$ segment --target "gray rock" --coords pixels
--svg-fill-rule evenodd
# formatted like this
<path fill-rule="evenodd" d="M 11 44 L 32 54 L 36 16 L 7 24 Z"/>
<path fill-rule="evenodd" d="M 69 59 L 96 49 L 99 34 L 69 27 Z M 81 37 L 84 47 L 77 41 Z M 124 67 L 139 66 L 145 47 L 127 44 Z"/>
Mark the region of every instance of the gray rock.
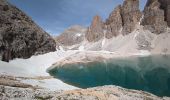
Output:
<path fill-rule="evenodd" d="M 136 27 L 135 27 L 138 22 L 139 22 L 142 15 L 139 9 L 139 0 L 125 0 L 122 6 L 122 14 L 123 28 L 122 34 L 125 35 L 126 35 L 132 32 Z"/>
<path fill-rule="evenodd" d="M 93 19 L 91 26 L 88 28 L 87 33 L 85 36 L 88 41 L 91 42 L 95 42 L 101 39 L 101 37 L 102 39 L 104 35 L 103 31 L 104 23 L 103 23 L 101 18 L 99 17 L 101 16 L 95 16 Z"/>
<path fill-rule="evenodd" d="M 105 37 L 109 39 L 113 37 L 114 36 L 116 36 L 122 33 L 120 31 L 122 27 L 122 22 L 121 9 L 121 5 L 119 5 L 119 6 L 115 8 L 115 9 L 110 15 L 108 19 L 106 20 L 105 25 L 105 31 L 106 29 Z"/>
<path fill-rule="evenodd" d="M 41 54 L 46 53 L 51 51 L 55 51 L 56 45 L 55 41 L 54 41 L 50 35 L 49 35 L 33 22 L 30 17 L 29 17 L 24 13 L 20 10 L 14 6 L 10 4 L 5 0 L 1 0 L 0 3 L 0 13 L 1 11 L 0 18 L 0 56 L 1 60 L 5 61 L 9 61 L 10 59 L 19 58 L 28 58 L 33 55 Z"/>
<path fill-rule="evenodd" d="M 144 29 L 151 31 L 152 33 L 159 34 L 165 32 L 167 28 L 167 22 L 165 22 L 165 13 L 163 9 L 161 9 L 161 4 L 163 3 L 161 3 L 157 0 L 148 0 L 148 1 L 145 7 L 144 12 L 144 17 L 141 24 L 144 25 Z"/>
<path fill-rule="evenodd" d="M 161 5 L 160 4 L 160 8 L 164 10 L 165 17 L 165 21 L 166 21 L 169 27 L 170 27 L 170 0 L 157 0 L 159 1 Z"/>
<path fill-rule="evenodd" d="M 72 26 L 64 31 L 65 32 L 61 33 L 62 34 L 54 38 L 58 44 L 62 45 L 63 46 L 69 46 L 81 43 L 84 39 L 85 34 L 87 31 L 88 30 L 84 27 L 77 25 L 73 26 Z"/>

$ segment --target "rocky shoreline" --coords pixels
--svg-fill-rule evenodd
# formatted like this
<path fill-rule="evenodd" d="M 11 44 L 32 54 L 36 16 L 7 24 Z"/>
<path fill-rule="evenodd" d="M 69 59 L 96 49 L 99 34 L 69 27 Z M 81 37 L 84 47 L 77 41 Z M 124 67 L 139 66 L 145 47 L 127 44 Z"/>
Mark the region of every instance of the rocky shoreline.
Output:
<path fill-rule="evenodd" d="M 170 98 L 168 97 L 159 97 L 149 93 L 142 91 L 133 90 L 111 85 L 109 86 L 96 87 L 92 88 L 84 89 L 66 90 L 68 91 L 59 90 L 53 91 L 46 89 L 40 87 L 34 86 L 20 82 L 21 78 L 17 77 L 10 76 L 6 75 L 0 75 L 0 99 L 3 100 L 170 100 Z"/>

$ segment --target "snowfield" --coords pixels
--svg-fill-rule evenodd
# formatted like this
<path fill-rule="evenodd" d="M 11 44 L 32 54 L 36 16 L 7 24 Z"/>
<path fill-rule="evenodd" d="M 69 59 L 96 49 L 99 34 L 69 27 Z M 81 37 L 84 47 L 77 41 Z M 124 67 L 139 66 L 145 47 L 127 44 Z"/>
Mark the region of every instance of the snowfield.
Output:
<path fill-rule="evenodd" d="M 66 56 L 68 56 L 75 52 L 63 52 L 61 49 L 60 51 L 52 52 L 46 54 L 35 56 L 30 57 L 32 58 L 26 59 L 17 59 L 13 60 L 8 63 L 6 62 L 0 61 L 0 74 L 11 75 L 11 76 L 22 77 L 30 77 L 36 79 L 24 79 L 20 81 L 23 83 L 25 83 L 30 84 L 34 86 L 37 86 L 52 90 L 69 90 L 76 89 L 78 88 L 64 83 L 61 81 L 57 79 L 52 78 L 46 79 L 41 80 L 37 79 L 34 77 L 45 77 L 50 75 L 46 72 L 46 69 L 50 66 L 58 60 L 56 59 L 61 59 Z"/>

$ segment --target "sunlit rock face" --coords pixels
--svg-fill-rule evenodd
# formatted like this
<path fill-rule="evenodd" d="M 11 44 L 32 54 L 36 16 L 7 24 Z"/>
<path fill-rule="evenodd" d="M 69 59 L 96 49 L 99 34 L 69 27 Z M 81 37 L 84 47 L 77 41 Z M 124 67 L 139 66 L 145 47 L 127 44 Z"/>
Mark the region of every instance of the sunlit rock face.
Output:
<path fill-rule="evenodd" d="M 95 16 L 89 29 L 86 35 L 86 39 L 90 42 L 94 42 L 98 41 L 103 38 L 106 37 L 104 38 L 110 39 L 110 38 L 118 36 L 120 34 L 126 35 L 130 33 L 135 30 L 135 27 L 136 25 L 139 21 L 142 15 L 139 9 L 139 0 L 125 0 L 122 6 L 120 5 L 116 7 L 110 15 L 108 19 L 104 22 L 102 22 L 101 18 L 99 16 Z"/>
<path fill-rule="evenodd" d="M 101 16 L 95 16 L 93 19 L 91 26 L 89 27 L 86 35 L 86 39 L 90 42 L 95 42 L 101 39 L 101 37 L 102 39 L 104 35 L 103 32 L 103 25 L 104 25 L 101 18 L 99 17 Z"/>
<path fill-rule="evenodd" d="M 139 0 L 125 0 L 122 6 L 122 14 L 123 28 L 123 33 L 121 34 L 125 35 L 130 33 L 137 27 L 135 27 L 138 22 L 139 22 L 142 15 L 139 9 Z"/>
<path fill-rule="evenodd" d="M 143 17 L 142 25 L 144 25 L 144 29 L 150 30 L 152 32 L 156 34 L 159 34 L 165 32 L 167 28 L 167 21 L 169 25 L 168 19 L 169 21 L 168 16 L 169 13 L 168 6 L 169 1 L 167 0 L 148 0 L 144 10 L 144 19 Z"/>
<path fill-rule="evenodd" d="M 87 28 L 77 25 L 73 25 L 75 26 L 72 26 L 67 29 L 62 33 L 58 36 L 54 38 L 57 43 L 59 43 L 59 45 L 64 46 L 69 46 L 81 43 L 84 39 L 85 33 L 87 32 Z"/>
<path fill-rule="evenodd" d="M 56 43 L 55 42 L 50 35 L 49 35 L 38 26 L 24 13 L 20 10 L 14 6 L 10 4 L 5 0 L 0 0 L 0 60 L 7 61 L 11 60 L 9 59 L 20 58 L 28 58 L 33 55 L 37 54 L 41 54 L 53 51 L 55 51 L 56 47 Z"/>

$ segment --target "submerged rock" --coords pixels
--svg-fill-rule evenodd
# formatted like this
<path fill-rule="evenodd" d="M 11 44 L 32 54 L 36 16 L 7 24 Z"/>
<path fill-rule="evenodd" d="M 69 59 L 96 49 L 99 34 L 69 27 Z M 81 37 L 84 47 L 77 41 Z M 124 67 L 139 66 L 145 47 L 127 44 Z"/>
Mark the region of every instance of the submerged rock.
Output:
<path fill-rule="evenodd" d="M 0 18 L 0 60 L 7 61 L 8 61 L 15 58 L 28 58 L 33 55 L 41 54 L 53 51 L 57 50 L 56 49 L 56 44 L 55 42 L 49 34 L 44 31 L 32 21 L 30 17 L 29 17 L 24 13 L 20 10 L 14 6 L 10 4 L 5 0 L 1 0 L 0 3 L 0 13 L 1 11 Z"/>

